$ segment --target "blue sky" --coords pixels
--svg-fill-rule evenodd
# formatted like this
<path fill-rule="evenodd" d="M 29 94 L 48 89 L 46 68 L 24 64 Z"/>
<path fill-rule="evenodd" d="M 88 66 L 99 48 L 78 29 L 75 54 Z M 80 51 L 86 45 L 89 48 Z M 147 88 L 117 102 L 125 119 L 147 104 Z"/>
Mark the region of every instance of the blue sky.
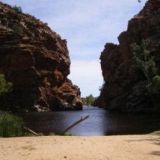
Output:
<path fill-rule="evenodd" d="M 100 62 L 99 60 L 100 54 L 104 47 L 105 43 L 109 42 L 118 43 L 117 38 L 119 34 L 123 31 L 127 29 L 127 24 L 129 19 L 139 12 L 143 7 L 146 0 L 144 0 L 140 3 L 136 2 L 139 0 L 0 0 L 6 3 L 13 5 L 21 6 L 24 13 L 28 13 L 35 16 L 45 22 L 55 31 L 60 34 L 63 39 L 67 39 L 71 60 L 71 73 L 69 77 L 73 82 L 81 88 L 82 96 L 86 96 L 90 94 L 97 96 L 99 95 L 99 89 L 103 82 L 100 66 Z"/>

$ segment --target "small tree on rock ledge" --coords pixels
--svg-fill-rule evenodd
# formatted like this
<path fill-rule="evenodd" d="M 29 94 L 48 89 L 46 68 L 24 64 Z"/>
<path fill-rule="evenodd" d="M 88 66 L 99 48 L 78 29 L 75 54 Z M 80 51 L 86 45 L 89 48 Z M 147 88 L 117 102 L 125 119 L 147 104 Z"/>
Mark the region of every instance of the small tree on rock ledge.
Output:
<path fill-rule="evenodd" d="M 8 82 L 5 80 L 5 76 L 2 74 L 0 74 L 0 96 L 2 96 L 10 91 L 11 91 L 12 85 L 12 83 Z"/>

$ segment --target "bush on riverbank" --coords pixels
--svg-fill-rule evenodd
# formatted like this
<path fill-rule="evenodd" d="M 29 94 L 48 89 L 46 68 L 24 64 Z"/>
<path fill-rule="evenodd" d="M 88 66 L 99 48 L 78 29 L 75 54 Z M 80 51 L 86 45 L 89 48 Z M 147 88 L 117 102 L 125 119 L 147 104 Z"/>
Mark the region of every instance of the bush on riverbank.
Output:
<path fill-rule="evenodd" d="M 23 128 L 23 119 L 17 116 L 10 113 L 3 112 L 1 113 L 0 114 L 0 136 L 3 137 L 8 137 L 23 136 L 25 134 Z"/>
<path fill-rule="evenodd" d="M 0 112 L 0 136 L 5 137 L 9 137 L 20 136 L 24 135 L 23 126 L 23 119 L 17 116 L 10 113 L 4 112 Z M 0 106 L 1 104 L 0 108 L 7 109 L 4 103 L 3 102 L 3 98 L 10 92 L 12 88 L 12 84 L 11 83 L 6 81 L 5 76 L 2 74 L 0 74 Z"/>
<path fill-rule="evenodd" d="M 90 95 L 82 98 L 83 105 L 89 105 L 87 106 L 93 105 L 94 102 L 96 98 L 92 96 L 94 95 L 91 94 Z"/>

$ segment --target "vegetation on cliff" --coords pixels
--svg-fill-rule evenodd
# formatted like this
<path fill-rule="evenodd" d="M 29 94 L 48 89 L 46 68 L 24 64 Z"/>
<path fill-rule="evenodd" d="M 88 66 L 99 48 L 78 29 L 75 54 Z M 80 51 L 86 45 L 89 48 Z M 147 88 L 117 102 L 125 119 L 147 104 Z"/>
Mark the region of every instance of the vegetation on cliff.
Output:
<path fill-rule="evenodd" d="M 10 92 L 12 87 L 12 83 L 6 81 L 5 76 L 2 74 L 0 74 L 0 96 L 4 96 L 6 93 Z"/>
<path fill-rule="evenodd" d="M 155 52 L 155 48 L 152 43 L 154 43 L 150 40 L 148 39 L 146 40 L 142 40 L 141 44 L 139 45 L 138 45 L 135 43 L 132 45 L 134 57 L 133 57 L 138 68 L 139 69 L 140 69 L 146 78 L 147 82 L 146 87 L 147 91 L 153 102 L 153 107 L 160 109 L 160 70 L 156 65 L 156 63 L 154 55 L 151 53 Z"/>
<path fill-rule="evenodd" d="M 13 6 L 13 10 L 14 8 L 16 12 L 21 13 L 22 13 L 22 8 L 19 6 L 15 6 L 17 5 Z"/>
<path fill-rule="evenodd" d="M 5 75 L 1 74 L 0 75 L 0 108 L 3 110 L 8 110 L 8 107 L 5 102 L 6 102 L 8 94 L 12 91 L 12 83 L 11 82 L 7 82 L 5 78 Z"/>

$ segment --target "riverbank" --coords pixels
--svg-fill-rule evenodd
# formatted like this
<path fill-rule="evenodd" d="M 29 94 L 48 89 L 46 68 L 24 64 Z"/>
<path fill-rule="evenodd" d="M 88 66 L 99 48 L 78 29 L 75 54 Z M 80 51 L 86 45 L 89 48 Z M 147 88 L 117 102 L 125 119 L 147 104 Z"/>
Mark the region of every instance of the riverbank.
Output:
<path fill-rule="evenodd" d="M 124 136 L 116 136 L 82 137 L 60 136 L 29 137 L 11 138 L 4 139 L 6 138 L 0 138 L 0 159 L 3 160 L 18 160 L 16 159 L 25 160 L 65 160 L 63 159 L 72 160 L 84 160 L 82 159 L 89 160 L 158 160 L 160 157 L 160 136 L 152 135 L 128 135 Z"/>

